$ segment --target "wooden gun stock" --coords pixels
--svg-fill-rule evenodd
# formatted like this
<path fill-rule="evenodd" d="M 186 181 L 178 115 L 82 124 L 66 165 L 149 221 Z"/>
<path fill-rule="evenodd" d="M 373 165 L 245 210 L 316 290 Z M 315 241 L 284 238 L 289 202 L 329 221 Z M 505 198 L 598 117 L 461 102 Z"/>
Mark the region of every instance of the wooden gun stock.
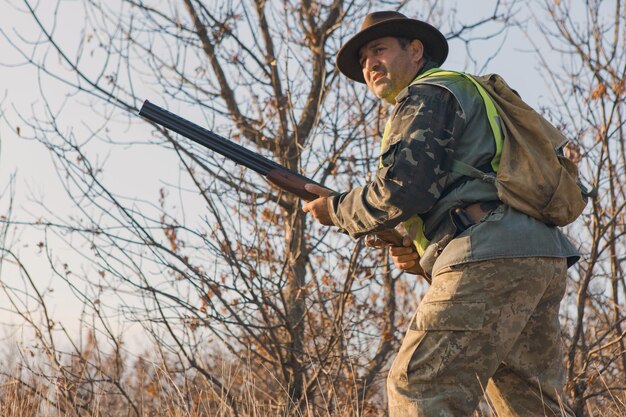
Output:
<path fill-rule="evenodd" d="M 403 246 L 403 238 L 402 234 L 395 229 L 388 229 L 383 231 L 375 233 L 375 236 L 379 239 L 388 243 L 394 246 Z"/>
<path fill-rule="evenodd" d="M 277 169 L 272 169 L 267 173 L 266 178 L 272 183 L 278 187 L 307 201 L 311 201 L 317 199 L 318 195 L 311 193 L 305 189 L 305 184 L 318 184 L 312 180 L 308 180 L 299 175 L 294 175 L 286 169 L 285 170 Z"/>

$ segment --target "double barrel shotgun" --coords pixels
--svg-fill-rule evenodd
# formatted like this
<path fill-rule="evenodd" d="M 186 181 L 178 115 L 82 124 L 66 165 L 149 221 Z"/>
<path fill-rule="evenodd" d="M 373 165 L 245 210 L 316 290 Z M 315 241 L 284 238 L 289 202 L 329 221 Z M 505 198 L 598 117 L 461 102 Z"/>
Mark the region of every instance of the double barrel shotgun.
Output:
<path fill-rule="evenodd" d="M 304 185 L 313 184 L 328 189 L 322 185 L 250 150 L 162 108 L 146 100 L 141 107 L 139 115 L 151 121 L 177 133 L 221 155 L 262 175 L 270 182 L 285 191 L 293 194 L 307 201 L 311 201 L 319 197 L 306 190 Z M 397 246 L 402 246 L 402 236 L 396 229 L 389 229 L 375 233 L 378 239 Z"/>

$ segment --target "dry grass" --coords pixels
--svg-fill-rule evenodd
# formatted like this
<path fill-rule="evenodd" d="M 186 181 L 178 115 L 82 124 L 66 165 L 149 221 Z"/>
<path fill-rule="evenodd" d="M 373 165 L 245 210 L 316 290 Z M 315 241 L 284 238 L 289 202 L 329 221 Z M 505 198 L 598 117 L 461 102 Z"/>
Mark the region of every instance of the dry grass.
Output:
<path fill-rule="evenodd" d="M 42 358 L 35 358 L 39 360 L 21 364 L 11 372 L 4 372 L 0 382 L 0 417 L 151 417 L 271 417 L 287 415 L 286 406 L 266 392 L 262 392 L 258 374 L 245 369 L 222 366 L 222 381 L 228 381 L 228 391 L 219 391 L 207 379 L 192 371 L 182 371 L 176 364 L 151 361 L 140 358 L 125 362 L 123 370 L 117 369 L 117 378 L 113 378 L 110 365 L 82 363 L 79 371 L 76 360 L 51 372 L 52 367 L 42 365 Z M 327 387 L 326 392 L 297 410 L 292 407 L 290 415 L 296 417 L 373 417 L 386 415 L 384 401 L 379 394 L 382 389 L 374 390 L 376 397 L 363 401 L 355 398 L 351 392 L 342 393 L 332 387 Z M 607 395 L 590 399 L 587 403 L 588 416 L 626 417 L 626 398 L 624 394 L 612 395 L 607 391 Z M 496 416 L 484 400 L 475 417 L 491 417 Z M 231 394 L 238 399 L 236 412 L 228 403 Z"/>

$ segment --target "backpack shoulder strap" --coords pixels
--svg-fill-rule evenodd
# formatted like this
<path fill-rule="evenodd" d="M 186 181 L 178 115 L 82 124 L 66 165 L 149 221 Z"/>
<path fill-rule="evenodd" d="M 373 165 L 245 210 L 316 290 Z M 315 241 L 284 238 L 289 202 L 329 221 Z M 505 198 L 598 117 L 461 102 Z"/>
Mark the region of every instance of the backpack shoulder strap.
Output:
<path fill-rule="evenodd" d="M 449 166 L 450 170 L 458 174 L 480 180 L 490 184 L 495 185 L 497 181 L 496 178 L 495 173 L 489 172 L 485 172 L 471 165 L 456 159 L 455 159 L 450 162 Z"/>

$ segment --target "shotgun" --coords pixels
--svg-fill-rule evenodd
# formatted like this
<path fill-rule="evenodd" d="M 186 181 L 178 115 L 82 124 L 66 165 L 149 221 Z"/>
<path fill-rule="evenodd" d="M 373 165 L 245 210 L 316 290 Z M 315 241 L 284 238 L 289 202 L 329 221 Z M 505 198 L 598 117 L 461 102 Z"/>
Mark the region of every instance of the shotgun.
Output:
<path fill-rule="evenodd" d="M 307 201 L 312 201 L 319 196 L 304 189 L 306 184 L 314 184 L 324 188 L 328 188 L 279 164 L 264 157 L 213 132 L 191 122 L 152 103 L 145 99 L 138 115 L 177 133 L 254 171 L 267 178 L 267 180 L 283 190 L 293 194 Z M 377 238 L 396 246 L 402 246 L 402 235 L 394 228 L 375 233 Z"/>

